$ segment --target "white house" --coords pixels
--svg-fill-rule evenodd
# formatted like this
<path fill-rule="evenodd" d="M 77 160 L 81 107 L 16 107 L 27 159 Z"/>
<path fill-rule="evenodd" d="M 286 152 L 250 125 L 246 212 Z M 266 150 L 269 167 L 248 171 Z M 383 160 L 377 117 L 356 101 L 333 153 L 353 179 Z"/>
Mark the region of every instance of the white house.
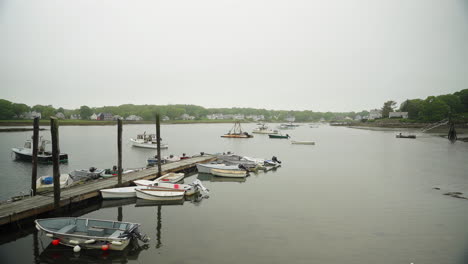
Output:
<path fill-rule="evenodd" d="M 34 119 L 35 117 L 39 117 L 40 120 L 41 118 L 41 113 L 34 111 L 30 112 L 26 112 L 22 114 L 21 113 L 22 118 L 27 119 Z"/>
<path fill-rule="evenodd" d="M 245 116 L 242 114 L 235 114 L 237 115 L 233 115 L 233 119 L 237 120 L 241 120 L 245 119 Z"/>
<path fill-rule="evenodd" d="M 168 121 L 171 119 L 167 116 L 163 116 L 162 119 L 162 121 Z"/>
<path fill-rule="evenodd" d="M 183 114 L 182 116 L 181 114 L 181 119 L 184 120 L 192 120 L 196 118 L 193 116 L 191 116 L 187 114 Z"/>
<path fill-rule="evenodd" d="M 143 118 L 139 116 L 135 115 L 131 115 L 129 116 L 124 120 L 131 121 L 141 121 Z"/>
<path fill-rule="evenodd" d="M 389 118 L 403 118 L 407 119 L 408 117 L 408 112 L 389 112 Z"/>
<path fill-rule="evenodd" d="M 215 114 L 207 115 L 207 118 L 211 120 L 218 119 L 223 119 L 223 115 L 219 113 Z"/>
<path fill-rule="evenodd" d="M 295 121 L 295 117 L 293 116 L 289 116 L 284 119 L 289 122 L 294 122 Z"/>
<path fill-rule="evenodd" d="M 356 115 L 354 119 L 354 120 L 358 121 L 362 120 L 362 117 L 360 115 Z"/>
<path fill-rule="evenodd" d="M 372 109 L 374 110 L 370 110 L 369 115 L 369 119 L 374 120 L 372 119 L 382 118 L 382 111 L 378 109 Z"/>
<path fill-rule="evenodd" d="M 77 119 L 81 119 L 81 116 L 78 114 L 72 114 L 70 117 L 70 119 L 77 120 Z"/>
<path fill-rule="evenodd" d="M 90 117 L 91 120 L 97 120 L 98 116 L 97 114 L 93 113 Z"/>
<path fill-rule="evenodd" d="M 254 121 L 258 121 L 266 119 L 264 117 L 264 115 L 250 115 L 245 118 L 250 119 L 252 119 Z"/>

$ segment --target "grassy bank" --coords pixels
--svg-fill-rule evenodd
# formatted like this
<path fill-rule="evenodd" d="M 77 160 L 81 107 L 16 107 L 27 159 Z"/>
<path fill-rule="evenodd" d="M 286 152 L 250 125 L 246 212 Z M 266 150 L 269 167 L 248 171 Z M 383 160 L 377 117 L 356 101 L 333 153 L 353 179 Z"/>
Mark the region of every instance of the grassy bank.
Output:
<path fill-rule="evenodd" d="M 64 119 L 59 121 L 59 125 L 64 126 L 98 126 L 115 125 L 118 123 L 115 121 L 107 121 L 85 120 L 74 120 Z M 210 120 L 177 120 L 165 121 L 161 124 L 186 124 L 209 123 L 232 123 L 236 120 Z M 33 120 L 0 120 L 0 126 L 33 126 Z M 136 124 L 155 124 L 155 121 L 123 121 L 123 124 L 127 125 Z M 40 126 L 46 126 L 50 125 L 50 121 L 45 119 L 40 121 Z"/>

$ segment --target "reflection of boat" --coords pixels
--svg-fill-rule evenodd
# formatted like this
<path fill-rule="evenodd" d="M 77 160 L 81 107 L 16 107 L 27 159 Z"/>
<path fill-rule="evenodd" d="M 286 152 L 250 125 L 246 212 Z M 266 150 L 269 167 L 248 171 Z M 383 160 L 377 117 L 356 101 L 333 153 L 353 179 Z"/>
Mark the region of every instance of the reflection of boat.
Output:
<path fill-rule="evenodd" d="M 185 190 L 172 189 L 168 188 L 156 187 L 150 187 L 152 188 L 144 189 L 136 189 L 136 196 L 139 198 L 147 200 L 178 200 L 183 199 L 185 194 Z"/>
<path fill-rule="evenodd" d="M 141 251 L 148 249 L 148 245 L 144 245 L 140 246 L 135 240 L 132 240 L 129 245 L 122 251 L 110 251 L 90 250 L 82 251 L 78 253 L 73 252 L 70 248 L 62 245 L 55 246 L 51 244 L 42 251 L 36 260 L 36 263 L 88 263 L 92 264 L 113 263 L 126 263 L 130 260 L 137 260 Z"/>
<path fill-rule="evenodd" d="M 135 206 L 136 207 L 152 206 L 171 205 L 183 205 L 185 200 L 184 199 L 174 200 L 153 200 L 137 199 Z"/>
<path fill-rule="evenodd" d="M 125 222 L 69 217 L 40 219 L 35 220 L 37 229 L 46 232 L 47 236 L 51 237 L 58 243 L 72 247 L 78 246 L 85 248 L 96 249 L 123 250 L 130 242 L 132 238 L 137 238 L 146 243 L 148 240 L 145 235 L 142 237 L 138 229 L 140 224 Z"/>
<path fill-rule="evenodd" d="M 239 170 L 228 170 L 216 169 L 212 169 L 211 172 L 213 175 L 223 177 L 227 177 L 240 178 L 245 177 L 248 175 L 247 171 L 238 169 Z"/>
<path fill-rule="evenodd" d="M 36 189 L 37 193 L 39 193 L 53 190 L 53 176 L 42 176 L 36 179 Z M 60 177 L 60 188 L 64 188 L 68 187 L 73 183 L 73 179 L 71 178 L 69 174 L 61 174 Z"/>
<path fill-rule="evenodd" d="M 246 177 L 237 178 L 227 177 L 221 177 L 215 176 L 211 174 L 203 173 L 199 173 L 197 177 L 198 179 L 202 181 L 219 182 L 237 182 L 242 183 L 246 181 Z"/>
<path fill-rule="evenodd" d="M 264 124 L 261 125 L 253 130 L 252 133 L 263 134 L 275 134 L 280 133 L 276 130 L 272 130 L 268 128 L 269 127 Z"/>
<path fill-rule="evenodd" d="M 276 134 L 269 134 L 269 138 L 284 139 L 288 139 L 290 136 L 288 134 L 284 135 Z"/>
<path fill-rule="evenodd" d="M 133 146 L 135 147 L 146 148 L 156 149 L 157 147 L 157 139 L 156 134 L 150 134 L 146 135 L 146 133 L 142 134 L 138 134 L 136 139 L 131 138 L 130 141 L 131 141 Z M 163 149 L 167 149 L 169 145 L 161 143 L 160 144 L 160 148 Z"/>
<path fill-rule="evenodd" d="M 135 197 L 129 198 L 117 199 L 113 199 L 101 200 L 100 208 L 112 208 L 119 207 L 131 204 L 134 204 L 137 200 L 136 195 Z"/>
<path fill-rule="evenodd" d="M 221 137 L 230 138 L 251 138 L 254 136 L 247 133 L 248 132 L 243 132 L 241 127 L 240 122 L 236 122 L 231 130 L 226 134 L 221 136 Z"/>
<path fill-rule="evenodd" d="M 15 158 L 20 160 L 27 161 L 32 161 L 32 140 L 26 140 L 26 141 L 23 148 L 12 148 L 13 153 L 15 153 Z M 45 150 L 46 145 L 51 143 L 50 142 L 49 140 L 42 140 L 42 136 L 39 140 L 40 144 L 38 145 L 38 149 L 37 158 L 39 163 L 43 163 L 50 164 L 52 163 L 52 152 L 48 151 Z M 68 162 L 68 154 L 63 153 L 59 153 L 59 162 L 64 163 Z"/>
<path fill-rule="evenodd" d="M 315 145 L 315 142 L 313 141 L 299 141 L 291 140 L 291 144 L 295 144 L 310 145 Z"/>
<path fill-rule="evenodd" d="M 229 165 L 223 164 L 205 163 L 197 163 L 196 165 L 198 172 L 203 173 L 211 173 L 211 170 L 214 169 L 233 170 L 237 170 L 239 169 L 239 165 Z"/>
<path fill-rule="evenodd" d="M 415 139 L 416 137 L 416 135 L 404 135 L 401 133 L 399 134 L 398 135 L 397 133 L 396 138 L 406 138 Z"/>

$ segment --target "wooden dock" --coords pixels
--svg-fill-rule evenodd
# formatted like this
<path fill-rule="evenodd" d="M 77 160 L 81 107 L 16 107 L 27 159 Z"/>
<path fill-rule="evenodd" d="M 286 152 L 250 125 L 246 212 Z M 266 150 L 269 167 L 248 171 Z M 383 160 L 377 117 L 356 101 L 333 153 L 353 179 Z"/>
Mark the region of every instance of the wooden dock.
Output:
<path fill-rule="evenodd" d="M 54 205 L 54 197 L 53 192 L 47 194 L 30 197 L 25 198 L 19 201 L 4 204 L 0 204 L 0 226 L 18 221 L 24 219 L 55 210 Z M 117 176 L 111 178 L 95 180 L 67 188 L 61 190 L 60 208 L 76 203 L 100 196 L 100 189 L 113 188 L 117 186 Z M 190 169 L 196 166 L 196 163 L 204 163 L 217 159 L 213 156 L 205 155 L 162 165 L 162 175 L 166 173 L 182 171 Z M 158 171 L 157 167 L 147 169 L 122 175 L 122 185 L 126 186 L 130 185 L 132 181 L 142 179 L 152 179 L 156 177 Z"/>

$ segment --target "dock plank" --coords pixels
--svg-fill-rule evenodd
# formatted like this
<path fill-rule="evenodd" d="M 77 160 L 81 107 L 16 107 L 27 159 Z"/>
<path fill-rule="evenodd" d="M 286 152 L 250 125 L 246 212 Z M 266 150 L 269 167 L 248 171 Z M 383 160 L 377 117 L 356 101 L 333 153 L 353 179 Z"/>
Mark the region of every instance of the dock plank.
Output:
<path fill-rule="evenodd" d="M 28 197 L 16 202 L 0 204 L 0 225 L 3 225 L 34 216 L 43 213 L 54 210 L 54 204 L 53 193 L 40 194 L 33 197 Z M 99 189 L 115 188 L 118 184 L 116 176 L 111 178 L 94 180 L 80 184 L 61 190 L 60 207 L 66 206 L 71 203 L 75 203 L 89 199 L 100 195 Z M 201 156 L 161 165 L 162 174 L 180 171 L 196 166 L 196 163 L 204 163 L 217 159 L 213 156 Z M 145 179 L 154 179 L 157 175 L 158 171 L 157 167 L 150 168 L 122 175 L 122 185 L 130 185 L 134 180 Z"/>

